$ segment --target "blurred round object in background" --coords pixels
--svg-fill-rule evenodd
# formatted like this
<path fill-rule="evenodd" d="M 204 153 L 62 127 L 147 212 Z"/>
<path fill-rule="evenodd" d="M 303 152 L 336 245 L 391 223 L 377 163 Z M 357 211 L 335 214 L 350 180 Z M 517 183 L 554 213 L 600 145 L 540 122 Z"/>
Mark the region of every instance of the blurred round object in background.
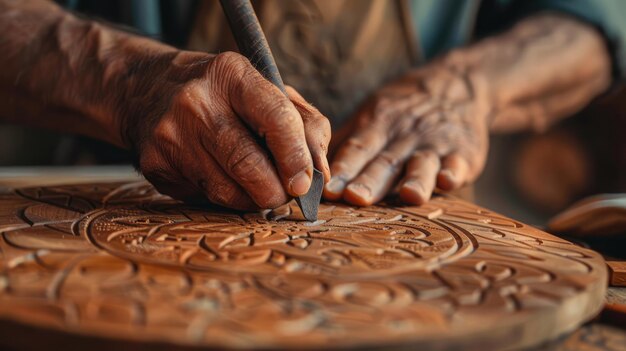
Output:
<path fill-rule="evenodd" d="M 587 153 L 577 138 L 565 131 L 560 130 L 540 135 L 532 136 L 521 144 L 517 152 L 517 162 L 513 162 L 513 180 L 522 198 L 527 201 L 538 210 L 550 213 L 554 213 L 563 209 L 588 191 L 593 181 L 593 165 Z"/>
<path fill-rule="evenodd" d="M 603 237 L 616 235 L 620 235 L 626 233 L 626 194 L 603 194 L 590 197 L 576 203 L 550 220 L 548 227 L 552 232 L 563 233 L 583 237 L 591 236 L 594 237 Z"/>

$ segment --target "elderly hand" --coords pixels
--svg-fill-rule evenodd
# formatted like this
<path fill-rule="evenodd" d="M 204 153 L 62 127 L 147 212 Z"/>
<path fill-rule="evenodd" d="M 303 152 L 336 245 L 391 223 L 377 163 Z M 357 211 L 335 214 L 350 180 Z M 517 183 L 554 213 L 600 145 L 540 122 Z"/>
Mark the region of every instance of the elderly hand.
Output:
<path fill-rule="evenodd" d="M 468 73 L 455 71 L 442 65 L 434 64 L 413 72 L 407 76 L 383 88 L 370 99 L 355 116 L 355 130 L 339 149 L 331 164 L 332 179 L 325 186 L 324 197 L 329 200 L 344 200 L 355 205 L 364 206 L 378 202 L 394 189 L 399 192 L 400 198 L 408 204 L 421 204 L 428 200 L 436 186 L 444 190 L 453 190 L 477 178 L 485 163 L 488 146 L 488 120 L 489 106 L 488 101 L 474 85 Z"/>
<path fill-rule="evenodd" d="M 164 65 L 155 64 L 155 69 L 166 67 L 164 73 L 149 68 L 130 85 L 137 94 L 131 93 L 127 103 L 135 108 L 127 112 L 122 124 L 125 139 L 137 153 L 139 168 L 146 178 L 161 192 L 176 198 L 192 202 L 206 199 L 215 204 L 236 209 L 274 208 L 287 202 L 290 196 L 298 196 L 308 192 L 314 165 L 329 178 L 326 154 L 330 136 L 330 126 L 326 118 L 304 100 L 295 90 L 288 88 L 289 98 L 257 72 L 247 59 L 236 53 L 224 53 L 216 56 L 187 52 L 180 52 Z"/>
<path fill-rule="evenodd" d="M 393 189 L 397 179 L 399 196 L 407 203 L 420 204 L 429 199 L 434 187 L 449 191 L 476 179 L 484 165 L 488 147 L 488 130 L 511 132 L 533 129 L 540 131 L 561 119 L 580 110 L 596 96 L 607 89 L 611 81 L 611 62 L 603 37 L 592 26 L 569 17 L 543 13 L 521 21 L 508 31 L 446 54 L 436 61 L 387 86 L 375 95 L 356 116 L 357 129 L 340 149 L 331 165 L 333 178 L 325 187 L 325 198 L 332 200 L 343 199 L 357 205 L 367 205 L 377 202 Z"/>

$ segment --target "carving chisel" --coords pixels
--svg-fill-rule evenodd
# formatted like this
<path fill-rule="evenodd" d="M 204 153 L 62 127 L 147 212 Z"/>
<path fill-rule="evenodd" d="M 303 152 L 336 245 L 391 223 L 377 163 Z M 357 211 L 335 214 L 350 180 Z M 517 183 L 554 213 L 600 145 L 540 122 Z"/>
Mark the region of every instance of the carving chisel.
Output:
<path fill-rule="evenodd" d="M 241 54 L 248 58 L 252 65 L 267 79 L 275 85 L 286 95 L 287 94 L 281 77 L 264 34 L 263 33 L 259 21 L 249 0 L 220 0 L 222 6 L 238 47 Z M 308 193 L 297 198 L 296 201 L 306 219 L 310 221 L 316 221 L 320 202 L 324 184 L 324 178 L 322 173 L 314 167 L 311 185 Z"/>

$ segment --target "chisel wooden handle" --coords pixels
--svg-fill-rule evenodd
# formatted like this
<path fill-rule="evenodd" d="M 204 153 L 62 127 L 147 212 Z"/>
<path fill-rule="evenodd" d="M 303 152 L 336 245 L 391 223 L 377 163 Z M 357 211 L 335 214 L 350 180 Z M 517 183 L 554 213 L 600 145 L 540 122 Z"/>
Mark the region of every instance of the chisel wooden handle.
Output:
<path fill-rule="evenodd" d="M 220 0 L 238 47 L 241 54 L 248 58 L 252 65 L 267 79 L 279 88 L 286 95 L 285 87 L 264 34 L 262 31 L 259 21 L 249 0 Z"/>

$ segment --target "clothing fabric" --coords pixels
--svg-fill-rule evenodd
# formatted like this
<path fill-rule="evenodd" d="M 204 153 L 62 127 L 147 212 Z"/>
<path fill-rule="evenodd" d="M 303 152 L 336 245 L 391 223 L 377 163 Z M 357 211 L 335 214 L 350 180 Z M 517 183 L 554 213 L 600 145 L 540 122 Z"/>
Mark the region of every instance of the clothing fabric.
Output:
<path fill-rule="evenodd" d="M 616 77 L 621 77 L 626 70 L 626 21 L 621 20 L 626 11 L 626 1 L 620 0 L 288 0 L 252 0 L 285 82 L 293 86 L 330 118 L 335 126 L 341 125 L 356 109 L 361 102 L 378 87 L 414 66 L 479 38 L 505 30 L 521 18 L 543 11 L 554 11 L 571 15 L 595 25 L 607 38 L 607 46 L 612 53 Z M 209 52 L 237 51 L 217 0 L 113 0 L 105 2 L 97 0 L 66 0 L 66 5 L 83 12 L 134 27 L 142 33 L 180 47 Z"/>
<path fill-rule="evenodd" d="M 626 12 L 626 1 L 620 0 L 406 0 L 416 33 L 416 39 L 425 58 L 429 59 L 450 49 L 467 43 L 476 36 L 477 27 L 481 28 L 481 35 L 487 35 L 494 31 L 504 29 L 514 21 L 537 12 L 551 10 L 575 16 L 594 25 L 603 32 L 613 49 L 616 66 L 620 72 L 626 72 L 626 24 L 623 17 Z M 111 21 L 133 26 L 146 35 L 162 39 L 175 45 L 183 46 L 196 13 L 195 9 L 208 0 L 110 0 L 105 2 L 98 0 L 55 0 L 71 9 L 104 18 Z M 284 4 L 297 0 L 283 0 Z M 485 16 L 484 12 L 490 12 L 492 16 Z M 335 0 L 324 0 L 331 3 Z"/>
<path fill-rule="evenodd" d="M 386 82 L 409 70 L 417 59 L 411 45 L 412 38 L 402 20 L 402 8 L 398 1 L 378 0 L 371 1 L 355 0 L 305 0 L 295 1 L 265 0 L 253 2 L 260 22 L 265 33 L 284 82 L 292 86 L 329 118 L 334 128 L 342 125 L 355 111 L 365 98 Z M 237 49 L 218 0 L 203 2 L 198 9 L 196 22 L 190 34 L 189 49 L 207 52 L 219 52 Z"/>

